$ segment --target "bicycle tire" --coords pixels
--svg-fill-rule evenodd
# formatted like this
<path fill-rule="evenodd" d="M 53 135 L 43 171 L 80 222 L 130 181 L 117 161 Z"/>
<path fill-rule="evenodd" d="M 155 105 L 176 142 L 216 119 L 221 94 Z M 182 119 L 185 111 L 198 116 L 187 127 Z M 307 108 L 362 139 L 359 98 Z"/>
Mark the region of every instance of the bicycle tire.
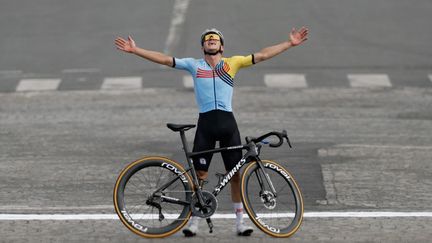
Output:
<path fill-rule="evenodd" d="M 160 202 L 165 219 L 159 221 L 159 210 L 153 206 L 147 205 L 146 201 L 154 192 L 157 188 L 166 183 L 171 179 L 177 177 L 173 184 L 164 190 L 164 196 L 173 197 L 189 202 L 191 201 L 192 193 L 192 180 L 181 165 L 167 158 L 155 156 L 157 157 L 145 157 L 131 163 L 122 170 L 115 184 L 113 197 L 115 210 L 121 221 L 128 229 L 140 236 L 147 238 L 161 238 L 166 237 L 175 233 L 185 225 L 191 216 L 191 210 L 189 205 L 179 205 Z M 184 173 L 182 177 L 178 175 Z"/>
<path fill-rule="evenodd" d="M 268 160 L 262 160 L 266 172 L 269 176 L 276 191 L 277 197 L 273 197 L 270 189 L 262 191 L 258 178 L 258 173 L 260 173 L 265 188 L 270 188 L 264 177 L 262 170 L 256 161 L 250 163 L 245 169 L 242 174 L 241 181 L 241 193 L 242 199 L 245 209 L 251 220 L 257 227 L 265 233 L 274 237 L 283 238 L 293 235 L 299 228 L 302 222 L 304 209 L 302 194 L 296 182 L 290 173 L 284 168 L 276 162 Z M 266 195 L 275 201 L 269 200 L 265 203 L 263 198 Z"/>

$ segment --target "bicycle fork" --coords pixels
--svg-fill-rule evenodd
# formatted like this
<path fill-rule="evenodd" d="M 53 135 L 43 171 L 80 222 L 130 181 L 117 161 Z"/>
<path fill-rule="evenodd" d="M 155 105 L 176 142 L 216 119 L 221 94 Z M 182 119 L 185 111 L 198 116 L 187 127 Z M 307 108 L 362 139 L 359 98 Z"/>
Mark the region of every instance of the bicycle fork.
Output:
<path fill-rule="evenodd" d="M 262 161 L 257 157 L 256 158 L 256 159 L 259 169 L 256 170 L 255 173 L 257 177 L 259 183 L 260 189 L 260 196 L 262 200 L 265 205 L 269 205 L 273 203 L 272 200 L 273 200 L 277 197 L 277 193 L 272 182 L 267 172 L 266 174 L 265 168 Z M 271 191 L 270 192 L 265 190 L 266 189 L 265 182 L 268 184 Z M 262 173 L 259 172 L 261 171 Z"/>

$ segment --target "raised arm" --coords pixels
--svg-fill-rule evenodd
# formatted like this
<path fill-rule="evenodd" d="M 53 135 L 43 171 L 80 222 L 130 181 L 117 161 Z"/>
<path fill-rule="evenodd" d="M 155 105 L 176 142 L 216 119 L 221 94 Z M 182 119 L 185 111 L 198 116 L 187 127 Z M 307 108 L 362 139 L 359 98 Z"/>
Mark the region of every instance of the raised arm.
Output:
<path fill-rule="evenodd" d="M 297 31 L 293 28 L 289 36 L 289 40 L 269 47 L 267 47 L 254 54 L 254 59 L 255 63 L 261 62 L 271 58 L 287 50 L 292 47 L 299 45 L 302 43 L 307 40 L 308 30 L 307 28 L 303 27 L 298 31 Z"/>
<path fill-rule="evenodd" d="M 120 37 L 117 37 L 115 41 L 115 46 L 116 44 L 117 49 L 123 51 L 127 53 L 131 53 L 146 59 L 153 62 L 160 64 L 165 65 L 172 67 L 173 65 L 173 57 L 167 55 L 159 52 L 147 50 L 137 47 L 134 40 L 129 35 L 128 40 L 126 40 Z"/>

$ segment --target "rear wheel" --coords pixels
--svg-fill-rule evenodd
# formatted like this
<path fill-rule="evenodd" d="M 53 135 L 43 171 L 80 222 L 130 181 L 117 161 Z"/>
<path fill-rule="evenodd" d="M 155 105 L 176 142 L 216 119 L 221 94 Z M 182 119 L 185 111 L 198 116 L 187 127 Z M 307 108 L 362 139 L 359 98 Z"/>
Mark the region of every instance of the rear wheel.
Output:
<path fill-rule="evenodd" d="M 304 209 L 302 195 L 294 179 L 288 171 L 280 165 L 274 161 L 264 160 L 262 162 L 264 169 L 276 192 L 274 195 L 270 185 L 265 178 L 263 171 L 259 166 L 257 162 L 251 162 L 245 169 L 242 175 L 241 182 L 241 190 L 243 203 L 246 211 L 254 224 L 265 233 L 275 237 L 288 237 L 295 233 L 299 228 L 302 222 Z"/>
<path fill-rule="evenodd" d="M 190 203 L 192 195 L 192 186 L 191 179 L 180 164 L 166 158 L 160 157 L 147 157 L 129 164 L 120 174 L 117 180 L 114 190 L 114 203 L 115 209 L 120 219 L 127 228 L 133 232 L 143 237 L 154 238 L 159 238 L 168 236 L 175 233 L 183 227 L 191 216 Z M 158 191 L 161 187 L 172 181 L 164 190 Z"/>

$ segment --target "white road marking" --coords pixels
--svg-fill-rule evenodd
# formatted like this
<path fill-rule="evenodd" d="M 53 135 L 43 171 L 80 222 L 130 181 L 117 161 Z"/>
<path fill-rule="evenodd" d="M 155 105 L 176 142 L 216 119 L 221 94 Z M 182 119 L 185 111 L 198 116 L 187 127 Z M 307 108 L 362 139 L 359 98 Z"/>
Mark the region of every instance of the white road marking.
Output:
<path fill-rule="evenodd" d="M 19 205 L 0 205 L 0 211 L 4 212 L 13 211 L 19 211 L 23 212 L 28 211 L 36 212 L 39 211 L 53 211 L 57 210 L 64 211 L 68 211 L 81 210 L 79 211 L 88 210 L 103 210 L 105 209 L 110 210 L 114 210 L 114 205 L 101 205 L 79 206 L 63 206 L 39 207 Z"/>
<path fill-rule="evenodd" d="M 307 84 L 306 79 L 304 74 L 266 74 L 264 77 L 264 81 L 267 87 L 280 88 L 306 88 Z"/>
<path fill-rule="evenodd" d="M 105 78 L 101 88 L 103 90 L 124 90 L 137 89 L 141 89 L 142 87 L 142 78 L 140 77 L 107 77 L 109 78 Z"/>
<path fill-rule="evenodd" d="M 318 151 L 318 155 L 321 157 L 333 156 L 337 156 L 341 154 L 342 153 L 346 153 L 346 150 L 351 149 L 356 149 L 361 148 L 359 149 L 380 150 L 386 149 L 401 150 L 409 150 L 432 151 L 432 146 L 416 146 L 394 145 L 383 145 L 361 144 L 338 144 L 327 148 L 320 148 Z"/>
<path fill-rule="evenodd" d="M 172 53 L 176 46 L 179 40 L 179 34 L 180 36 L 182 26 L 185 20 L 185 16 L 190 2 L 190 0 L 175 0 L 175 1 L 173 9 L 171 22 L 169 31 L 168 36 L 165 43 L 164 53 L 168 55 L 172 54 Z"/>
<path fill-rule="evenodd" d="M 397 145 L 382 145 L 364 144 L 339 144 L 334 147 L 354 147 L 373 148 L 381 148 L 386 149 L 390 148 L 405 149 L 417 149 L 432 150 L 432 146 L 415 146 Z"/>
<path fill-rule="evenodd" d="M 432 74 L 429 74 L 428 76 L 430 81 L 432 82 Z"/>
<path fill-rule="evenodd" d="M 351 87 L 358 88 L 368 88 L 387 87 L 391 87 L 392 85 L 390 81 L 389 76 L 386 74 L 348 74 L 348 79 L 350 83 Z"/>
<path fill-rule="evenodd" d="M 368 211 L 364 212 L 358 211 L 355 211 L 351 212 L 313 212 L 305 213 L 304 216 L 310 218 L 340 218 L 338 217 L 345 218 L 374 218 L 383 217 L 387 218 L 408 217 L 432 217 L 432 212 L 381 212 Z"/>
<path fill-rule="evenodd" d="M 19 220 L 43 220 L 41 221 L 48 220 L 99 220 L 114 219 L 118 219 L 118 216 L 115 214 L 0 214 L 0 221 Z"/>
<path fill-rule="evenodd" d="M 194 88 L 194 84 L 193 79 L 190 75 L 185 75 L 187 76 L 183 76 L 183 84 L 185 88 L 192 89 Z"/>
<path fill-rule="evenodd" d="M 432 212 L 402 212 L 370 211 L 351 211 L 346 212 L 340 211 L 333 212 L 330 211 L 326 212 L 304 212 L 304 218 L 393 218 L 416 217 L 432 217 Z M 118 220 L 118 214 L 0 214 L 0 221 L 21 220 L 38 220 L 47 221 L 51 220 L 55 221 L 60 220 Z M 277 215 L 269 214 L 260 214 L 259 218 L 276 218 L 293 217 L 293 214 L 281 214 Z M 130 216 L 133 218 L 148 219 L 158 218 L 158 214 L 139 214 Z M 215 214 L 210 218 L 215 219 L 234 219 L 235 215 L 231 213 L 229 214 Z M 170 219 L 174 219 L 179 216 L 176 214 L 164 214 L 165 218 Z M 246 214 L 245 217 L 249 217 Z"/>
<path fill-rule="evenodd" d="M 11 75 L 18 75 L 24 73 L 20 70 L 0 70 L 0 75 L 10 76 Z"/>
<path fill-rule="evenodd" d="M 101 72 L 101 70 L 97 68 L 79 68 L 75 69 L 66 69 L 62 70 L 62 73 L 68 74 L 69 72 L 69 74 L 78 73 L 97 73 Z"/>
<path fill-rule="evenodd" d="M 16 89 L 17 92 L 34 91 L 47 91 L 56 90 L 58 87 L 61 81 L 60 79 L 22 79 L 19 83 Z"/>

